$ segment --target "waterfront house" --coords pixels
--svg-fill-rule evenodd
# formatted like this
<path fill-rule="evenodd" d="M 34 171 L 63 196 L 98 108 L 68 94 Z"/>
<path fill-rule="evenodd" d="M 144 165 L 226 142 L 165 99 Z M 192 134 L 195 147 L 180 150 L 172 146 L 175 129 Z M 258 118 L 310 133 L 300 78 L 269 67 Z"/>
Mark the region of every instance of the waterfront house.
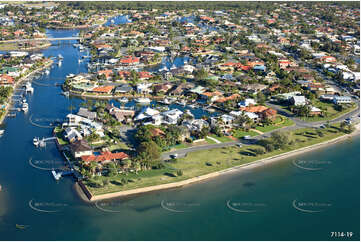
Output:
<path fill-rule="evenodd" d="M 69 145 L 72 154 L 75 158 L 79 158 L 83 156 L 93 155 L 93 151 L 89 144 L 84 140 L 82 139 L 83 140 L 78 140 L 70 144 L 70 147 Z"/>
<path fill-rule="evenodd" d="M 82 136 L 80 132 L 74 128 L 72 127 L 67 127 L 64 131 L 64 137 L 71 143 L 77 140 L 81 140 L 82 138 Z"/>
<path fill-rule="evenodd" d="M 256 101 L 252 98 L 247 98 L 245 99 L 240 101 L 238 104 L 240 107 L 246 107 L 252 105 L 256 105 Z"/>
<path fill-rule="evenodd" d="M 297 106 L 303 106 L 307 104 L 305 96 L 292 96 L 290 99 L 291 104 Z"/>
<path fill-rule="evenodd" d="M 1 76 L 0 74 L 0 86 L 13 86 L 14 84 L 14 78 L 6 74 L 2 74 Z"/>
<path fill-rule="evenodd" d="M 152 86 L 152 83 L 139 83 L 138 85 L 137 83 L 136 89 L 137 93 L 142 94 L 148 94 L 152 92 L 153 91 L 149 88 Z"/>
<path fill-rule="evenodd" d="M 352 101 L 351 97 L 347 96 L 334 96 L 333 101 L 334 103 L 338 105 L 341 104 L 347 104 L 352 103 Z"/>
<path fill-rule="evenodd" d="M 117 94 L 130 94 L 130 92 L 134 90 L 133 89 L 129 84 L 123 84 L 119 86 L 118 86 L 114 89 L 114 93 Z"/>
<path fill-rule="evenodd" d="M 93 152 L 89 155 L 83 155 L 81 156 L 81 160 L 87 164 L 88 164 L 91 162 L 96 162 L 101 165 L 104 165 L 111 162 L 119 162 L 123 160 L 128 158 L 129 156 L 123 152 L 119 152 L 113 153 L 109 151 L 104 151 L 100 152 L 94 153 Z"/>
<path fill-rule="evenodd" d="M 183 112 L 177 109 L 171 109 L 173 110 L 166 111 L 161 113 L 161 114 L 163 117 L 163 122 L 169 124 L 177 124 L 178 121 L 183 114 Z"/>
<path fill-rule="evenodd" d="M 93 88 L 91 91 L 91 92 L 101 94 L 111 94 L 111 93 L 114 88 L 114 86 L 100 86 Z"/>
<path fill-rule="evenodd" d="M 271 108 L 269 108 L 265 106 L 260 105 L 258 106 L 254 106 L 242 107 L 241 106 L 240 111 L 244 111 L 246 113 L 254 113 L 258 115 L 261 120 L 269 119 L 272 120 L 276 119 L 277 111 Z M 252 117 L 250 118 L 254 119 L 257 117 Z"/>
<path fill-rule="evenodd" d="M 216 117 L 211 117 L 211 127 L 219 127 L 223 133 L 228 133 L 233 127 L 233 122 L 235 119 L 235 117 L 227 114 L 223 114 L 223 115 Z"/>
<path fill-rule="evenodd" d="M 97 113 L 96 112 L 92 112 L 90 111 L 86 108 L 80 107 L 78 112 L 77 115 L 80 116 L 87 118 L 87 119 L 92 120 L 96 119 L 97 115 Z"/>

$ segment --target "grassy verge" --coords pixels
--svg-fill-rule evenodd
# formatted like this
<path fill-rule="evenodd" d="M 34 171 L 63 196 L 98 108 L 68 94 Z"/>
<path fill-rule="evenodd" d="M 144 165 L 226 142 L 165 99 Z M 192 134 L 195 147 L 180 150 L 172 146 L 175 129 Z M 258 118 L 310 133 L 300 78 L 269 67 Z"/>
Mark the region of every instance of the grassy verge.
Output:
<path fill-rule="evenodd" d="M 208 135 L 211 137 L 223 143 L 226 142 L 231 142 L 234 141 L 230 138 L 226 136 L 222 136 L 220 137 L 216 135 L 212 134 L 213 135 Z M 215 143 L 214 140 L 213 142 Z"/>
<path fill-rule="evenodd" d="M 69 144 L 69 142 L 63 139 L 63 137 L 62 133 L 63 129 L 59 127 L 55 127 L 54 131 L 55 137 L 56 137 L 59 144 L 61 145 L 65 145 Z"/>
<path fill-rule="evenodd" d="M 289 138 L 293 141 L 291 145 L 286 146 L 284 149 L 276 150 L 261 155 L 257 155 L 255 150 L 261 146 L 257 145 L 244 146 L 240 148 L 235 146 L 207 150 L 203 150 L 189 153 L 186 157 L 178 159 L 174 162 L 165 162 L 166 168 L 154 170 L 143 171 L 138 174 L 132 173 L 127 175 L 123 174 L 119 174 L 113 177 L 99 177 L 95 179 L 101 180 L 107 179 L 111 181 L 108 185 L 98 188 L 88 186 L 91 192 L 95 195 L 144 187 L 174 182 L 183 180 L 217 171 L 252 162 L 258 160 L 316 144 L 341 136 L 345 134 L 339 130 L 339 125 L 334 125 L 329 128 L 322 130 L 322 136 L 318 134 L 314 128 L 306 128 L 295 130 L 289 133 Z M 178 176 L 176 173 L 177 170 L 182 170 L 184 175 Z"/>
<path fill-rule="evenodd" d="M 263 126 L 259 126 L 255 128 L 255 129 L 260 131 L 264 133 L 267 132 L 284 127 L 293 125 L 294 123 L 292 120 L 287 118 L 283 116 L 278 115 L 273 124 Z"/>
<path fill-rule="evenodd" d="M 240 129 L 236 129 L 238 130 L 233 130 L 233 132 L 232 136 L 239 139 L 243 138 L 245 136 L 255 136 L 260 135 L 256 132 L 252 131 L 244 131 Z"/>
<path fill-rule="evenodd" d="M 336 110 L 334 105 L 330 103 L 326 103 L 320 102 L 318 100 L 314 106 L 318 107 L 319 108 L 323 108 L 326 110 L 327 114 L 327 116 L 325 117 L 320 116 L 306 117 L 301 117 L 300 119 L 304 121 L 308 122 L 325 121 L 334 119 L 342 115 L 352 111 L 356 109 L 358 107 L 355 105 L 347 105 L 342 111 L 338 111 Z"/>

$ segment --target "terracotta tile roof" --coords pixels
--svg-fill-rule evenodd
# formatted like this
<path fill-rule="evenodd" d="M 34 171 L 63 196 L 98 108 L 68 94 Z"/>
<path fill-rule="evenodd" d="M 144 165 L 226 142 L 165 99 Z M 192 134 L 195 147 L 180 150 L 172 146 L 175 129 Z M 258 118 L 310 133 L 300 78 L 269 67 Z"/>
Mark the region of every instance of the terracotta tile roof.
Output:
<path fill-rule="evenodd" d="M 99 155 L 95 155 L 83 156 L 81 157 L 82 161 L 87 162 L 93 162 L 91 161 L 100 162 L 116 160 L 121 160 L 129 157 L 128 155 L 123 152 L 121 152 L 113 153 L 109 151 L 104 151 L 106 152 L 101 152 L 101 154 Z"/>
<path fill-rule="evenodd" d="M 255 113 L 259 113 L 264 111 L 268 109 L 269 108 L 261 105 L 259 106 L 255 106 L 241 107 L 240 110 L 242 111 Z"/>
<path fill-rule="evenodd" d="M 139 58 L 135 57 L 128 57 L 123 59 L 122 60 L 121 58 L 120 63 L 125 64 L 137 63 L 139 62 Z"/>
<path fill-rule="evenodd" d="M 220 96 L 223 94 L 221 92 L 217 91 L 213 92 L 205 92 L 201 94 L 208 97 L 216 96 Z"/>
<path fill-rule="evenodd" d="M 0 84 L 14 84 L 14 78 L 8 75 L 4 74 L 3 74 L 1 75 L 0 76 Z"/>
<path fill-rule="evenodd" d="M 114 86 L 101 86 L 97 87 L 96 86 L 93 90 L 92 88 L 92 91 L 97 92 L 105 93 L 109 93 L 113 90 Z"/>
<path fill-rule="evenodd" d="M 239 97 L 241 95 L 237 94 L 232 94 L 231 96 L 218 99 L 218 100 L 215 101 L 218 103 L 222 103 L 229 100 L 233 100 Z"/>

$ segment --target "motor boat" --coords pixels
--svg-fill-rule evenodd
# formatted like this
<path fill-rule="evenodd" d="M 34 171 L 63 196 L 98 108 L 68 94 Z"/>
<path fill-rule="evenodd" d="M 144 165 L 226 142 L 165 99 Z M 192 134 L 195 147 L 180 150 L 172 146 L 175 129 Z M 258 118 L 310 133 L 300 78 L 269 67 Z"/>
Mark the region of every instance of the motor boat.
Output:
<path fill-rule="evenodd" d="M 120 97 L 119 102 L 123 103 L 127 103 L 129 101 L 128 98 L 124 97 L 122 98 L 121 99 Z"/>
<path fill-rule="evenodd" d="M 136 102 L 141 103 L 149 103 L 152 101 L 148 98 L 144 97 L 145 98 L 139 98 L 135 99 Z"/>
<path fill-rule="evenodd" d="M 60 60 L 64 58 L 63 57 L 60 53 L 58 56 L 58 57 Z"/>
<path fill-rule="evenodd" d="M 33 139 L 33 144 L 36 146 L 38 146 L 40 142 L 39 138 L 35 137 Z"/>
<path fill-rule="evenodd" d="M 22 111 L 27 112 L 28 110 L 28 103 L 24 102 L 22 105 L 22 109 L 21 107 Z"/>
<path fill-rule="evenodd" d="M 71 94 L 67 91 L 63 91 L 65 92 L 62 92 L 62 96 L 63 95 L 67 97 Z"/>
<path fill-rule="evenodd" d="M 4 134 L 5 130 L 0 130 L 0 136 L 2 136 Z"/>

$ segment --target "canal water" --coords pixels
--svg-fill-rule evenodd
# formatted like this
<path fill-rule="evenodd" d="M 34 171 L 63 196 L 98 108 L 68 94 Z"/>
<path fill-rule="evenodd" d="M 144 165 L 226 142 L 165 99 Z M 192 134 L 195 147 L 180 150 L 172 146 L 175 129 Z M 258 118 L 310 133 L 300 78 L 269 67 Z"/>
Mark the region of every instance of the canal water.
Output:
<path fill-rule="evenodd" d="M 54 64 L 49 76 L 42 76 L 33 84 L 35 91 L 33 95 L 27 97 L 29 108 L 28 114 L 20 113 L 14 118 L 7 118 L 4 125 L 5 133 L 0 139 L 0 183 L 3 189 L 0 193 L 0 240 L 326 240 L 331 239 L 331 232 L 353 232 L 352 240 L 359 240 L 359 198 L 360 194 L 359 179 L 360 142 L 358 136 L 340 143 L 276 163 L 252 169 L 246 169 L 186 187 L 90 204 L 81 200 L 74 190 L 74 181 L 70 178 L 64 178 L 57 182 L 53 178 L 49 170 L 37 169 L 30 165 L 29 160 L 38 167 L 59 167 L 63 159 L 53 143 L 49 141 L 45 148 L 35 148 L 32 143 L 33 137 L 50 137 L 53 130 L 32 125 L 29 119 L 44 123 L 64 118 L 71 103 L 76 107 L 82 100 L 78 98 L 70 99 L 60 95 L 62 89 L 54 84 L 64 81 L 66 74 L 86 72 L 86 63 L 78 63 L 79 51 L 70 44 L 51 47 L 41 52 L 48 56 L 57 56 L 61 54 L 64 58 L 61 66 Z M 52 36 L 65 37 L 75 35 L 76 31 L 59 31 L 51 31 Z M 320 169 L 306 169 L 311 166 Z"/>

